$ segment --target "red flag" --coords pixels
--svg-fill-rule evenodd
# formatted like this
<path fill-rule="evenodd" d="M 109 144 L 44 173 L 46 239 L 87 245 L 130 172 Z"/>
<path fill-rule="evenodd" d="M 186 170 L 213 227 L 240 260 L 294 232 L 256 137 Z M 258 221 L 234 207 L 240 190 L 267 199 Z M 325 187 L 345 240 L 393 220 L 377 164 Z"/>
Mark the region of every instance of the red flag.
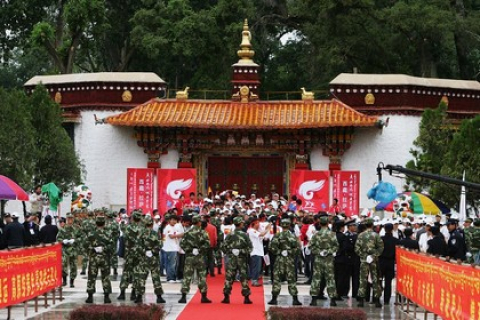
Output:
<path fill-rule="evenodd" d="M 180 208 L 178 207 L 180 196 L 183 195 L 186 199 L 192 191 L 196 194 L 196 169 L 157 169 L 158 185 L 158 205 L 159 211 L 163 214 L 170 209 L 175 207 Z M 183 212 L 178 212 L 179 216 Z"/>
<path fill-rule="evenodd" d="M 154 169 L 144 168 L 127 168 L 127 213 L 129 214 L 135 209 L 141 208 L 144 214 L 148 213 L 152 213 L 153 209 L 153 179 Z"/>
<path fill-rule="evenodd" d="M 290 195 L 295 195 L 302 200 L 302 208 L 310 212 L 326 211 L 328 209 L 329 201 L 329 171 L 292 170 L 290 177 Z"/>
<path fill-rule="evenodd" d="M 344 213 L 348 216 L 356 215 L 359 214 L 359 195 L 360 175 L 360 171 L 334 171 L 333 194 L 334 198 L 338 199 L 338 204 L 340 211 Z"/>

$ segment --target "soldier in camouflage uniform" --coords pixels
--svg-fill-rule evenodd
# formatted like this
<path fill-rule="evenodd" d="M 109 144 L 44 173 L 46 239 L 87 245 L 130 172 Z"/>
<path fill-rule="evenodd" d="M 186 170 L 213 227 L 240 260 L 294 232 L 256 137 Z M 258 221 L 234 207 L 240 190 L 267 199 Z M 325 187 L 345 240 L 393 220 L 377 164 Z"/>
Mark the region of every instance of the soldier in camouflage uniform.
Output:
<path fill-rule="evenodd" d="M 272 290 L 272 299 L 267 303 L 270 305 L 277 305 L 278 303 L 277 298 L 281 290 L 281 286 L 282 278 L 286 278 L 288 283 L 288 289 L 293 298 L 293 305 L 302 305 L 298 299 L 298 291 L 296 286 L 295 257 L 301 252 L 299 240 L 289 231 L 291 222 L 289 219 L 282 219 L 281 222 L 282 232 L 275 234 L 269 246 L 269 252 L 275 256 L 274 272 L 274 276 Z"/>
<path fill-rule="evenodd" d="M 222 233 L 221 226 L 221 222 L 219 218 L 217 216 L 217 212 L 215 209 L 211 209 L 213 210 L 210 210 L 210 223 L 216 227 L 217 233 L 217 244 L 214 250 L 214 254 L 216 265 L 218 272 L 219 275 L 223 273 L 221 271 L 222 267 L 222 251 L 221 249 L 224 238 L 223 231 Z"/>
<path fill-rule="evenodd" d="M 120 285 L 120 295 L 116 298 L 119 300 L 125 300 L 125 291 L 130 283 L 133 283 L 134 279 L 134 267 L 140 258 L 144 255 L 140 237 L 142 233 L 141 219 L 142 215 L 139 211 L 134 211 L 132 214 L 132 222 L 126 226 L 124 234 L 125 244 L 125 260 Z M 136 296 L 135 288 L 132 288 L 130 299 L 131 301 L 135 300 Z"/>
<path fill-rule="evenodd" d="M 226 275 L 224 289 L 224 298 L 222 302 L 226 304 L 230 303 L 230 296 L 232 288 L 232 285 L 238 271 L 242 288 L 242 294 L 244 297 L 244 304 L 251 304 L 249 297 L 251 293 L 248 283 L 247 266 L 253 246 L 249 237 L 243 230 L 244 225 L 244 221 L 242 217 L 235 217 L 233 220 L 235 226 L 235 230 L 227 236 L 222 246 L 222 250 L 229 255 L 228 262 L 226 266 Z"/>
<path fill-rule="evenodd" d="M 133 285 L 135 289 L 136 295 L 135 303 L 142 303 L 142 297 L 145 292 L 145 284 L 149 271 L 151 274 L 155 293 L 157 297 L 156 303 L 165 303 L 165 301 L 162 297 L 163 291 L 160 278 L 160 269 L 158 256 L 161 248 L 161 242 L 157 232 L 153 231 L 154 220 L 148 217 L 145 222 L 146 228 L 141 234 L 139 243 L 143 245 L 139 250 L 143 255 L 137 262 L 134 268 L 134 281 Z"/>
<path fill-rule="evenodd" d="M 466 244 L 470 263 L 474 263 L 478 265 L 480 264 L 480 218 L 476 218 L 473 222 L 473 227 L 464 230 Z"/>
<path fill-rule="evenodd" d="M 89 210 L 87 214 L 87 217 L 82 220 L 80 228 L 81 230 L 81 245 L 79 246 L 82 250 L 78 253 L 82 258 L 82 266 L 81 275 L 85 275 L 88 263 L 88 261 L 89 253 L 84 251 L 84 249 L 86 245 L 86 238 L 89 232 L 96 228 L 95 223 L 95 214 L 93 211 Z"/>
<path fill-rule="evenodd" d="M 192 223 L 193 227 L 185 233 L 180 243 L 180 247 L 185 251 L 185 257 L 184 276 L 182 282 L 181 292 L 182 296 L 178 303 L 186 303 L 186 296 L 190 289 L 190 285 L 192 277 L 195 271 L 197 271 L 198 281 L 198 287 L 202 296 L 201 303 L 212 303 L 207 297 L 206 268 L 206 264 L 204 259 L 210 247 L 210 241 L 207 232 L 201 228 L 201 219 L 199 215 L 192 217 Z"/>
<path fill-rule="evenodd" d="M 120 236 L 120 228 L 118 223 L 114 219 L 115 216 L 113 212 L 109 210 L 106 210 L 106 224 L 105 228 L 107 229 L 111 236 L 111 250 L 112 254 L 111 258 L 110 263 L 111 268 L 113 268 L 113 276 L 116 281 L 118 274 L 117 270 L 118 268 L 118 255 L 116 254 L 117 244 L 118 240 Z"/>
<path fill-rule="evenodd" d="M 69 213 L 66 216 L 66 223 L 64 227 L 59 229 L 57 236 L 57 241 L 62 243 L 62 266 L 63 286 L 66 286 L 67 282 L 66 281 L 68 273 L 70 267 L 70 287 L 73 288 L 74 286 L 74 281 L 77 275 L 77 249 L 79 241 L 78 242 L 79 235 L 77 227 L 74 224 L 74 218 L 73 214 Z"/>
<path fill-rule="evenodd" d="M 357 299 L 358 301 L 358 307 L 363 307 L 367 289 L 368 281 L 368 275 L 370 274 L 372 281 L 372 287 L 374 290 L 374 301 L 376 307 L 381 307 L 380 299 L 382 292 L 378 271 L 378 259 L 384 249 L 384 244 L 380 236 L 373 231 L 373 219 L 369 218 L 365 220 L 366 230 L 358 235 L 357 241 L 355 245 L 355 251 L 360 258 L 361 263 L 360 268 L 360 286 Z"/>
<path fill-rule="evenodd" d="M 93 295 L 96 291 L 95 284 L 99 269 L 101 272 L 101 277 L 104 294 L 104 303 L 111 303 L 109 295 L 112 291 L 110 279 L 109 275 L 110 271 L 109 263 L 112 252 L 110 252 L 110 237 L 108 232 L 105 228 L 105 216 L 97 216 L 95 220 L 97 227 L 88 234 L 87 236 L 85 248 L 89 255 L 88 279 L 87 288 L 88 297 L 85 303 L 93 303 Z"/>
<path fill-rule="evenodd" d="M 339 245 L 336 236 L 337 235 L 328 229 L 328 217 L 322 216 L 319 220 L 321 230 L 314 234 L 309 244 L 309 247 L 315 259 L 314 260 L 313 274 L 310 292 L 312 297 L 311 306 L 316 306 L 318 297 L 320 293 L 320 283 L 323 277 L 326 281 L 327 289 L 330 300 L 330 306 L 336 306 L 336 302 L 335 299 L 337 298 L 336 285 L 334 275 L 334 257 L 338 251 Z"/>

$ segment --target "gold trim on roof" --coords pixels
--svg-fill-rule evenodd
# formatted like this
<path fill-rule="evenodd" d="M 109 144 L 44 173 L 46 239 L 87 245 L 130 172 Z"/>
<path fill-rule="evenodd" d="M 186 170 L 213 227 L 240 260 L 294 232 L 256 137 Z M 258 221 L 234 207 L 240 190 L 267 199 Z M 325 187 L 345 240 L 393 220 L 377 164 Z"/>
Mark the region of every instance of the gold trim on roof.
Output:
<path fill-rule="evenodd" d="M 336 99 L 317 101 L 306 103 L 302 101 L 258 101 L 245 103 L 228 101 L 196 101 L 192 100 L 186 101 L 152 99 L 146 103 L 126 112 L 105 118 L 107 124 L 123 126 L 174 127 L 223 129 L 257 129 L 261 130 L 339 127 L 353 126 L 360 127 L 373 127 L 379 118 L 365 115 L 355 110 Z"/>

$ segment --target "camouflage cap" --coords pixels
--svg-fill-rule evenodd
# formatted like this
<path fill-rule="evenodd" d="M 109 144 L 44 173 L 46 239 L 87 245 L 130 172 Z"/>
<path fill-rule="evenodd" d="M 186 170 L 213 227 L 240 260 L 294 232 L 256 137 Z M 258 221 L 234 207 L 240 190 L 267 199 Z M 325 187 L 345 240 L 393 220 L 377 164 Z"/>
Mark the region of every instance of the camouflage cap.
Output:
<path fill-rule="evenodd" d="M 286 227 L 290 226 L 291 222 L 290 219 L 282 219 L 280 223 L 282 227 L 286 226 Z"/>
<path fill-rule="evenodd" d="M 88 216 L 93 217 L 95 215 L 94 211 L 90 210 L 88 210 L 88 214 L 87 212 Z"/>
<path fill-rule="evenodd" d="M 192 218 L 192 224 L 195 224 L 201 221 L 201 216 L 199 215 L 194 215 Z"/>
<path fill-rule="evenodd" d="M 211 211 L 210 209 L 209 215 L 212 217 L 216 215 L 217 213 L 218 212 L 214 209 L 212 209 Z"/>
<path fill-rule="evenodd" d="M 113 212 L 109 210 L 108 209 L 105 213 L 106 217 L 111 218 L 115 217 L 114 216 Z"/>
<path fill-rule="evenodd" d="M 469 217 L 465 219 L 465 222 L 472 223 L 473 221 L 473 219 Z"/>
<path fill-rule="evenodd" d="M 101 215 L 97 216 L 95 219 L 96 223 L 105 223 L 105 216 Z"/>
<path fill-rule="evenodd" d="M 66 218 L 74 218 L 74 215 L 71 213 L 67 213 L 66 216 Z"/>
<path fill-rule="evenodd" d="M 374 220 L 372 218 L 368 218 L 364 220 L 364 223 L 367 224 L 372 224 L 373 226 Z"/>
<path fill-rule="evenodd" d="M 473 223 L 474 225 L 475 226 L 480 227 L 480 218 L 475 218 Z"/>
<path fill-rule="evenodd" d="M 238 217 L 238 216 L 234 218 L 233 221 L 234 225 L 239 225 L 244 222 L 244 219 L 242 217 Z"/>
<path fill-rule="evenodd" d="M 154 222 L 153 219 L 150 218 L 146 218 L 145 221 L 145 225 L 148 226 L 152 226 Z"/>
<path fill-rule="evenodd" d="M 132 214 L 133 219 L 136 219 L 137 220 L 141 219 L 142 215 L 139 211 L 134 211 Z"/>
<path fill-rule="evenodd" d="M 324 225 L 328 224 L 328 217 L 326 216 L 321 216 L 319 219 L 319 223 Z"/>

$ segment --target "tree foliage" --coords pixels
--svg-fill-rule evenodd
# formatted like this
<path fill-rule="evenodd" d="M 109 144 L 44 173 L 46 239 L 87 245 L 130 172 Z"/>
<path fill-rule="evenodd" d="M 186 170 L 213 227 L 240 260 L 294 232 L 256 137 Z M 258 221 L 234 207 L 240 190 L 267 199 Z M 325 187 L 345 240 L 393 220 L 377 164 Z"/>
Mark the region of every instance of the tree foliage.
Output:
<path fill-rule="evenodd" d="M 449 177 L 458 179 L 462 179 L 464 170 L 466 175 L 466 181 L 480 183 L 480 156 L 476 150 L 480 150 L 480 115 L 473 119 L 463 120 L 457 131 L 447 119 L 447 105 L 442 102 L 437 109 L 424 111 L 420 125 L 419 135 L 414 142 L 415 147 L 410 151 L 414 159 L 406 164 L 407 168 Z M 423 178 L 408 178 L 407 183 L 409 188 L 419 192 L 426 191 L 434 198 L 441 200 L 450 206 L 458 209 L 461 188 L 441 182 Z M 470 192 L 467 201 L 473 206 L 478 206 L 478 196 Z"/>
<path fill-rule="evenodd" d="M 2 125 L 2 130 L 0 136 L 0 169 L 1 173 L 13 179 L 26 190 L 30 190 L 34 185 L 54 182 L 60 189 L 69 190 L 73 184 L 79 183 L 81 179 L 81 166 L 71 141 L 62 125 L 62 120 L 60 107 L 52 101 L 44 87 L 37 87 L 31 96 L 27 96 L 21 91 L 0 89 L 0 98 L 1 104 L 0 121 Z"/>

